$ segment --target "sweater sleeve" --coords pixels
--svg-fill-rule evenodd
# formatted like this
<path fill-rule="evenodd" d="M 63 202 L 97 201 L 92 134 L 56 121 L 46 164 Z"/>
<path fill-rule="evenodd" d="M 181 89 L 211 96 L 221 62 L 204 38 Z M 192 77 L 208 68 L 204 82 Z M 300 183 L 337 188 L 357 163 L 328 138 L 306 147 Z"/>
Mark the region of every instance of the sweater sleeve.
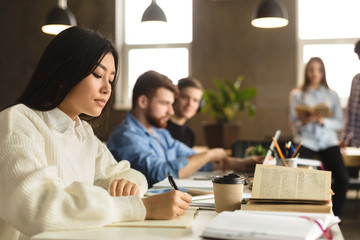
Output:
<path fill-rule="evenodd" d="M 2 152 L 0 156 L 0 218 L 19 231 L 27 235 L 31 235 L 45 231 L 75 229 L 94 228 L 103 226 L 113 222 L 133 220 L 141 220 L 145 218 L 146 210 L 139 195 L 127 197 L 111 197 L 104 188 L 81 182 L 74 182 L 66 187 L 62 180 L 58 175 L 57 165 L 48 165 L 44 150 L 45 146 L 44 139 L 34 126 L 21 120 L 24 134 L 14 133 L 9 130 L 15 121 L 7 121 L 8 119 L 0 118 L 5 123 L 0 129 L 0 148 Z M 110 172 L 123 172 L 125 177 L 132 178 L 132 172 L 126 162 L 115 166 L 102 169 L 104 175 Z M 140 176 L 139 185 L 143 181 Z M 9 126 L 5 127 L 6 122 Z"/>
<path fill-rule="evenodd" d="M 115 160 L 111 153 L 108 149 L 105 144 L 101 143 L 98 139 L 98 144 L 99 148 L 98 152 L 98 156 L 96 160 L 95 185 L 101 186 L 105 189 L 109 190 L 110 184 L 116 179 L 125 179 L 137 184 L 140 190 L 140 196 L 142 196 L 146 193 L 147 189 L 147 181 L 144 175 L 138 171 L 130 168 L 130 163 L 126 160 L 122 160 L 118 162 Z"/>

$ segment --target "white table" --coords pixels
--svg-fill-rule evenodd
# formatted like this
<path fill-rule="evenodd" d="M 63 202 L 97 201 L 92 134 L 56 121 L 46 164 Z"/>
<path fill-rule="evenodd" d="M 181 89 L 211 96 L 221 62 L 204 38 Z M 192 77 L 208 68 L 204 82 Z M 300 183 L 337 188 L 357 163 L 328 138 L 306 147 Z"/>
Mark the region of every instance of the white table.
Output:
<path fill-rule="evenodd" d="M 121 239 L 158 240 L 166 239 L 183 240 L 203 239 L 200 236 L 208 223 L 210 221 L 218 214 L 214 211 L 204 210 L 199 210 L 197 217 L 194 220 L 189 228 L 156 228 L 134 227 L 105 227 L 96 229 L 67 231 L 45 232 L 32 237 L 31 240 L 117 240 Z M 218 175 L 220 173 L 216 172 L 204 172 L 193 175 L 194 178 L 206 179 L 210 179 L 214 176 Z M 338 225 L 334 225 L 332 229 L 334 236 L 334 240 L 343 240 L 344 238 Z M 213 199 L 209 200 L 203 200 L 200 202 L 213 202 Z M 244 187 L 244 192 L 249 192 L 250 190 Z"/>
<path fill-rule="evenodd" d="M 216 216 L 216 212 L 212 211 L 200 210 L 198 215 L 189 228 L 149 228 L 127 227 L 106 227 L 97 229 L 85 230 L 68 231 L 48 232 L 42 233 L 32 237 L 31 240 L 111 240 L 128 239 L 151 240 L 173 239 L 178 240 L 187 240 L 202 239 L 200 236 L 203 230 L 209 221 Z M 334 225 L 332 229 L 334 236 L 334 240 L 343 240 L 344 238 L 338 225 Z"/>
<path fill-rule="evenodd" d="M 150 228 L 128 227 L 106 227 L 97 229 L 69 231 L 49 232 L 42 233 L 32 237 L 31 240 L 94 240 L 110 240 L 129 239 L 150 240 L 173 239 L 181 240 L 202 239 L 200 236 L 207 223 L 216 216 L 216 212 L 212 211 L 200 210 L 198 215 L 192 223 L 191 227 L 187 228 Z"/>
<path fill-rule="evenodd" d="M 342 149 L 342 154 L 345 166 L 348 167 L 360 167 L 360 148 L 351 147 L 347 147 L 344 149 Z"/>

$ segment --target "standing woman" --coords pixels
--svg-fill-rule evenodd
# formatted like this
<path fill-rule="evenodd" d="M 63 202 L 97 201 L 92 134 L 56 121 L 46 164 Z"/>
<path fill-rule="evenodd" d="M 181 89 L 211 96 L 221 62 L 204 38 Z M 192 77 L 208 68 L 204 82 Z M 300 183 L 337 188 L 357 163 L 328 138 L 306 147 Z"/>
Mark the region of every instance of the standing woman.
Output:
<path fill-rule="evenodd" d="M 124 160 L 117 163 L 107 148 L 94 134 L 90 125 L 100 125 L 110 106 L 111 92 L 117 76 L 118 56 L 114 46 L 100 34 L 78 27 L 72 27 L 62 32 L 54 38 L 46 48 L 34 73 L 23 93 L 15 103 L 0 113 L 0 240 L 28 239 L 34 234 L 44 231 L 89 228 L 95 228 L 119 221 L 151 219 L 170 219 L 184 214 L 191 201 L 191 195 L 176 191 L 147 198 L 141 198 L 147 190 L 147 181 L 142 174 L 130 168 L 129 162 Z"/>
<path fill-rule="evenodd" d="M 347 170 L 344 165 L 340 150 L 337 132 L 341 130 L 343 126 L 343 116 L 342 111 L 337 93 L 329 88 L 326 80 L 326 76 L 324 64 L 321 58 L 314 57 L 310 59 L 305 68 L 305 81 L 301 87 L 293 89 L 290 94 L 290 118 L 294 134 L 294 139 L 297 143 L 302 142 L 303 146 L 300 151 L 300 158 L 313 158 L 317 155 L 321 157 L 321 160 L 325 169 L 331 171 L 335 181 L 332 187 L 335 194 L 333 197 L 333 211 L 335 215 L 340 216 L 342 208 L 345 202 L 348 183 L 348 177 Z M 316 112 L 310 115 L 303 121 L 299 119 L 294 108 L 298 104 L 303 104 L 311 107 L 324 102 L 331 109 L 332 117 L 324 117 Z"/>

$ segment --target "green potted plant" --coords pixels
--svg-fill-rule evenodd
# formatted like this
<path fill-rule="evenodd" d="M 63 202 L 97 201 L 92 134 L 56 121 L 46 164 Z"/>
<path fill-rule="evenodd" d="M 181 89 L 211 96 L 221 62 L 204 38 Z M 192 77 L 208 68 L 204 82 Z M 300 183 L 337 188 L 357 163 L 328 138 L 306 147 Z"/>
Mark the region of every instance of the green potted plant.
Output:
<path fill-rule="evenodd" d="M 213 90 L 206 90 L 203 97 L 205 103 L 202 111 L 213 116 L 216 122 L 215 124 L 207 123 L 203 124 L 206 139 L 209 147 L 217 147 L 230 148 L 233 141 L 237 140 L 240 127 L 240 122 L 233 121 L 240 111 L 244 111 L 247 110 L 249 119 L 255 115 L 256 107 L 251 101 L 256 95 L 257 92 L 255 88 L 240 88 L 244 78 L 241 74 L 234 82 L 232 82 L 226 78 L 222 81 L 217 78 L 213 80 L 216 86 L 217 92 Z"/>

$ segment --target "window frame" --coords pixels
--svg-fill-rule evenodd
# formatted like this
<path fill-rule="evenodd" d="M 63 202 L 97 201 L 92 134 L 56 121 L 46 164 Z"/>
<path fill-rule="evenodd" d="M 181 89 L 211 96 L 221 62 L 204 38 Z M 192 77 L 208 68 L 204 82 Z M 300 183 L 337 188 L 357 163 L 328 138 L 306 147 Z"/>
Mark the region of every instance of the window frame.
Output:
<path fill-rule="evenodd" d="M 145 49 L 168 48 L 186 48 L 188 51 L 188 67 L 189 71 L 188 75 L 191 75 L 192 71 L 191 57 L 192 55 L 192 41 L 188 43 L 179 43 L 145 44 L 127 44 L 125 40 L 125 0 L 116 0 L 115 5 L 115 44 L 119 51 L 119 69 L 118 80 L 114 92 L 115 98 L 113 106 L 115 110 L 129 110 L 131 107 L 131 99 L 129 99 L 128 88 L 129 90 L 128 74 L 129 64 L 129 51 L 133 49 Z"/>
<path fill-rule="evenodd" d="M 338 44 L 353 44 L 357 42 L 360 38 L 347 38 L 334 38 L 312 39 L 301 39 L 299 36 L 299 1 L 301 0 L 296 0 L 296 28 L 297 50 L 297 79 L 296 83 L 298 87 L 299 85 L 303 83 L 304 77 L 304 71 L 305 65 L 303 55 L 303 50 L 305 45 L 311 45 Z M 348 99 L 348 97 L 342 98 L 340 96 L 340 101 L 342 108 L 346 107 Z M 352 78 L 351 80 L 348 81 L 352 81 Z M 350 90 L 349 93 L 350 95 Z"/>

